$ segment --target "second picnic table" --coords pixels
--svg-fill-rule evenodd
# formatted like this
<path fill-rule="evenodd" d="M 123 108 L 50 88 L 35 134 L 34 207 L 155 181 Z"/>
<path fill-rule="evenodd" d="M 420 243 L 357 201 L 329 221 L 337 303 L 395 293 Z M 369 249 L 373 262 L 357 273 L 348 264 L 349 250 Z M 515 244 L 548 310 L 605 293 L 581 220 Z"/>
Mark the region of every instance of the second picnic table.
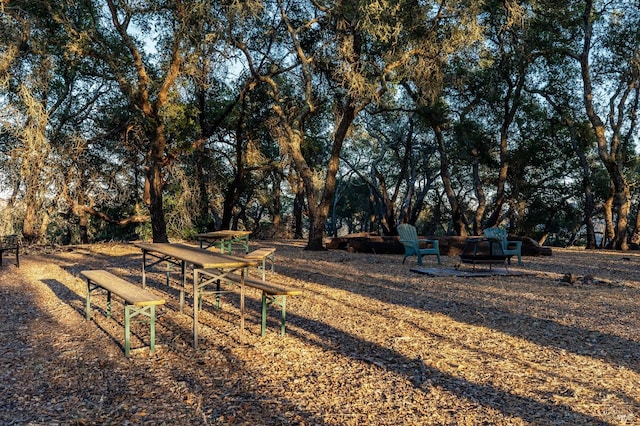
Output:
<path fill-rule="evenodd" d="M 230 273 L 240 270 L 241 274 L 240 291 L 241 331 L 244 331 L 244 301 L 245 291 L 244 280 L 245 268 L 257 266 L 258 261 L 250 259 L 222 254 L 203 250 L 197 247 L 178 243 L 135 243 L 142 251 L 142 287 L 146 287 L 146 271 L 163 261 L 180 267 L 182 284 L 180 295 L 180 311 L 183 311 L 186 283 L 186 268 L 189 263 L 193 268 L 193 326 L 194 348 L 198 345 L 197 329 L 199 304 L 199 296 L 201 292 L 207 285 L 218 282 Z M 169 271 L 167 267 L 167 286 L 169 283 Z M 153 258 L 150 262 L 146 262 L 148 257 Z"/>
<path fill-rule="evenodd" d="M 249 236 L 252 231 L 230 230 L 222 230 L 218 231 L 215 231 L 197 234 L 194 237 L 199 241 L 200 247 L 205 249 L 214 246 L 219 242 L 221 253 L 232 254 L 233 246 L 238 246 L 242 248 L 246 254 L 249 252 Z"/>

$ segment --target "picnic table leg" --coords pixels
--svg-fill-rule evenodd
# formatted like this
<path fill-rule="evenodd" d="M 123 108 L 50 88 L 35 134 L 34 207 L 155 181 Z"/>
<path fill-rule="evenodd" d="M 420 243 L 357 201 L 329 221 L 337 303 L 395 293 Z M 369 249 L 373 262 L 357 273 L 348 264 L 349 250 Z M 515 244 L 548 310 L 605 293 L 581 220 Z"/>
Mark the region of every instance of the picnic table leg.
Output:
<path fill-rule="evenodd" d="M 231 244 L 235 243 L 239 245 L 244 249 L 246 255 L 247 254 L 249 253 L 249 240 L 248 236 L 236 236 L 238 237 L 233 237 L 232 240 Z"/>
<path fill-rule="evenodd" d="M 261 336 L 264 337 L 266 332 L 266 328 L 267 306 L 267 296 L 265 292 L 263 290 L 262 295 L 262 302 L 261 323 Z"/>
<path fill-rule="evenodd" d="M 142 252 L 142 288 L 145 288 L 146 284 L 146 250 L 143 249 Z"/>
<path fill-rule="evenodd" d="M 199 273 L 198 269 L 194 269 L 193 278 L 194 279 L 193 284 L 193 343 L 194 349 L 198 349 L 198 333 L 197 333 L 198 315 L 199 294 L 198 287 Z"/>
<path fill-rule="evenodd" d="M 150 308 L 150 319 L 151 317 L 150 324 L 150 352 L 152 355 L 155 351 L 155 305 L 151 305 Z"/>
<path fill-rule="evenodd" d="M 215 307 L 218 309 L 220 309 L 220 304 L 221 300 L 220 296 L 221 286 L 221 281 L 222 280 L 218 279 L 216 281 L 216 303 Z"/>
<path fill-rule="evenodd" d="M 185 295 L 186 283 L 186 261 L 183 260 L 181 263 L 182 285 L 181 291 L 180 294 L 180 312 L 183 312 L 184 306 Z"/>
<path fill-rule="evenodd" d="M 90 309 L 90 302 L 91 298 L 90 297 L 91 289 L 90 280 L 87 280 L 87 288 L 86 307 L 85 316 L 87 320 L 90 320 L 91 316 Z"/>
<path fill-rule="evenodd" d="M 241 318 L 240 325 L 241 329 L 241 333 L 244 333 L 245 308 L 245 269 L 241 267 L 241 285 L 240 294 L 241 292 L 240 299 Z"/>

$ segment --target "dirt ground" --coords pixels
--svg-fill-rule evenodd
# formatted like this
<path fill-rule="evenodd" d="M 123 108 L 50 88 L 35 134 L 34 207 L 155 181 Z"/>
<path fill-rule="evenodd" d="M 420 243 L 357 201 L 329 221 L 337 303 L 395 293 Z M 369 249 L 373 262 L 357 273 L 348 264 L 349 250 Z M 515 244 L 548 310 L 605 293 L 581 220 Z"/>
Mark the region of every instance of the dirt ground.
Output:
<path fill-rule="evenodd" d="M 248 291 L 246 333 L 239 330 L 239 291 L 224 294 L 222 309 L 216 310 L 211 299 L 205 301 L 199 324 L 200 348 L 192 348 L 192 297 L 188 290 L 185 312 L 179 312 L 177 274 L 173 273 L 173 286 L 166 286 L 162 269 L 148 275 L 148 287 L 168 301 L 160 308 L 156 329 L 157 352 L 148 354 L 148 323 L 133 324 L 132 355 L 128 360 L 123 353 L 123 308 L 116 297 L 111 320 L 104 316 L 105 295 L 92 296 L 94 320 L 84 320 L 86 288 L 78 273 L 85 269 L 105 268 L 137 284 L 141 282 L 141 252 L 134 245 L 114 244 L 32 250 L 20 258 L 20 269 L 9 256 L 0 272 L 0 423 L 5 425 L 112 424 L 184 425 L 188 424 L 299 425 L 640 425 L 640 253 L 554 249 L 553 257 L 524 257 L 524 266 L 509 268 L 522 276 L 432 277 L 409 271 L 416 266 L 415 257 L 402 264 L 402 256 L 350 253 L 342 251 L 306 252 L 303 242 L 255 241 L 251 247 L 276 246 L 276 272 L 267 276 L 270 281 L 302 289 L 304 295 L 287 300 L 287 335 L 279 336 L 278 311 L 270 308 L 267 335 L 261 339 L 259 292 Z M 444 257 L 442 268 L 457 268 L 459 257 Z M 436 267 L 435 257 L 426 257 L 425 266 Z"/>

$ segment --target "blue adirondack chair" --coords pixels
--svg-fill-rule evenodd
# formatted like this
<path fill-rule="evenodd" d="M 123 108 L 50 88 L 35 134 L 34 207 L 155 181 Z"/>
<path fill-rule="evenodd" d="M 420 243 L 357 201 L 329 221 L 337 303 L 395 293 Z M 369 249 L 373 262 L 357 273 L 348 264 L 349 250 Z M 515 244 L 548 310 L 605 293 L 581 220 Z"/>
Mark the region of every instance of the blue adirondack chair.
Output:
<path fill-rule="evenodd" d="M 403 265 L 407 257 L 412 256 L 417 256 L 418 265 L 422 265 L 422 255 L 436 255 L 438 263 L 439 265 L 441 262 L 440 257 L 438 240 L 424 239 L 419 239 L 417 232 L 415 227 L 409 224 L 400 224 L 397 228 L 400 237 L 400 241 L 403 245 L 405 250 L 405 254 L 403 258 Z M 431 246 L 428 248 L 420 248 L 421 243 Z"/>
<path fill-rule="evenodd" d="M 503 251 L 505 255 L 510 256 L 517 256 L 518 260 L 518 265 L 523 265 L 521 257 L 521 253 L 522 241 L 508 240 L 507 233 L 505 229 L 494 227 L 490 228 L 486 228 L 483 232 L 485 237 L 489 239 L 499 240 L 501 242 Z M 508 261 L 510 264 L 510 257 Z"/>

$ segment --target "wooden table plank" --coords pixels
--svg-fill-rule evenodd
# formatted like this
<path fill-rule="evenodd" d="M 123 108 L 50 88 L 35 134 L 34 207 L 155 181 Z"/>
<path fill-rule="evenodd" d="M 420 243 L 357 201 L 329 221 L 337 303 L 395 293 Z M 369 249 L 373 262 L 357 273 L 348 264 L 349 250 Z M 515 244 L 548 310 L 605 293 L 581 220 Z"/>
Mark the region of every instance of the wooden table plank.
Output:
<path fill-rule="evenodd" d="M 245 265 L 248 260 L 240 257 L 207 251 L 194 246 L 178 243 L 135 243 L 134 245 L 148 252 L 153 252 L 162 254 L 176 259 L 185 261 L 199 268 L 222 268 L 237 267 Z"/>

